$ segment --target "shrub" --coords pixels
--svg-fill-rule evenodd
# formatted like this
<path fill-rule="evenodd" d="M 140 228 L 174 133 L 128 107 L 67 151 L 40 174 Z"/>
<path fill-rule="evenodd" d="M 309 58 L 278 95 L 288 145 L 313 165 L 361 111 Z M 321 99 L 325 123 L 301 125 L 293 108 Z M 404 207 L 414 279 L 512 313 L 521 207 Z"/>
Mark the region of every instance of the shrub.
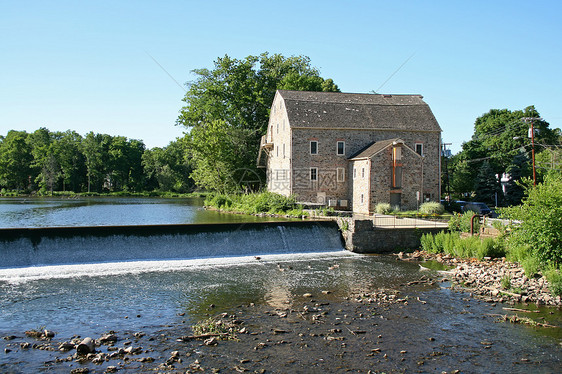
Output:
<path fill-rule="evenodd" d="M 434 239 L 434 235 L 433 235 L 429 233 L 428 233 L 421 235 L 420 242 L 422 250 L 426 251 L 427 252 L 432 252 L 432 248 Z"/>
<path fill-rule="evenodd" d="M 561 269 L 551 266 L 544 272 L 546 277 L 549 284 L 549 290 L 553 296 L 562 296 L 562 276 Z"/>
<path fill-rule="evenodd" d="M 457 257 L 464 258 L 474 257 L 480 259 L 486 257 L 497 258 L 505 256 L 505 248 L 502 240 L 498 240 L 493 238 L 486 238 L 482 240 L 477 236 L 462 238 L 455 232 L 440 232 L 434 235 L 432 234 L 423 234 L 420 240 L 422 249 L 431 253 L 446 253 Z"/>
<path fill-rule="evenodd" d="M 217 208 L 249 214 L 267 213 L 286 214 L 290 211 L 292 215 L 305 215 L 302 211 L 302 206 L 298 205 L 294 197 L 287 197 L 275 193 L 265 192 L 264 193 L 246 194 L 212 194 L 207 196 L 204 204 L 208 206 L 212 206 Z"/>
<path fill-rule="evenodd" d="M 208 205 L 213 206 L 219 209 L 223 208 L 227 208 L 231 206 L 232 202 L 231 198 L 227 195 L 219 194 L 215 194 L 217 195 L 210 195 L 205 201 L 205 205 Z"/>
<path fill-rule="evenodd" d="M 419 212 L 423 214 L 438 215 L 440 215 L 444 213 L 445 209 L 443 205 L 439 203 L 435 202 L 426 202 L 421 205 L 419 209 Z"/>
<path fill-rule="evenodd" d="M 390 214 L 392 211 L 393 210 L 390 204 L 386 203 L 378 203 L 377 205 L 376 203 L 375 209 L 376 213 L 381 214 Z"/>
<path fill-rule="evenodd" d="M 520 263 L 524 270 L 525 271 L 525 275 L 530 278 L 533 277 L 539 273 L 541 266 L 539 259 L 535 257 L 530 256 L 525 258 L 520 262 Z"/>
<path fill-rule="evenodd" d="M 547 175 L 544 182 L 534 187 L 529 184 L 526 188 L 527 197 L 523 201 L 522 205 L 500 209 L 500 214 L 502 218 L 519 221 L 520 223 L 511 226 L 510 243 L 513 247 L 524 246 L 529 246 L 531 256 L 536 257 L 543 266 L 550 264 L 562 265 L 562 175 Z"/>
<path fill-rule="evenodd" d="M 511 277 L 508 275 L 506 275 L 502 277 L 500 281 L 502 288 L 506 290 L 510 290 L 511 288 Z"/>
<path fill-rule="evenodd" d="M 481 243 L 480 247 L 477 254 L 477 258 L 481 259 L 485 257 L 498 258 L 504 257 L 506 253 L 504 244 L 503 240 L 497 240 L 493 238 L 485 238 Z"/>
<path fill-rule="evenodd" d="M 459 240 L 455 244 L 455 254 L 457 257 L 466 258 L 477 257 L 481 242 L 479 237 L 475 236 L 470 236 Z"/>
<path fill-rule="evenodd" d="M 450 234 L 448 233 L 442 232 L 438 232 L 434 237 L 434 239 L 432 251 L 434 253 L 440 253 L 444 252 L 445 244 L 445 242 Z"/>
<path fill-rule="evenodd" d="M 449 254 L 454 254 L 455 252 L 455 245 L 456 247 L 458 241 L 462 240 L 459 235 L 458 233 L 448 233 L 448 234 L 443 243 L 443 247 L 444 251 L 445 252 Z"/>
<path fill-rule="evenodd" d="M 294 208 L 296 209 L 287 210 L 285 213 L 287 216 L 300 218 L 303 216 L 307 216 L 309 215 L 308 212 L 303 211 L 303 209 L 301 208 Z"/>
<path fill-rule="evenodd" d="M 471 223 L 473 215 L 473 212 L 466 212 L 462 214 L 454 213 L 449 221 L 448 226 L 451 231 L 456 232 L 471 232 Z M 480 228 L 479 220 L 474 220 L 474 232 L 478 232 Z"/>

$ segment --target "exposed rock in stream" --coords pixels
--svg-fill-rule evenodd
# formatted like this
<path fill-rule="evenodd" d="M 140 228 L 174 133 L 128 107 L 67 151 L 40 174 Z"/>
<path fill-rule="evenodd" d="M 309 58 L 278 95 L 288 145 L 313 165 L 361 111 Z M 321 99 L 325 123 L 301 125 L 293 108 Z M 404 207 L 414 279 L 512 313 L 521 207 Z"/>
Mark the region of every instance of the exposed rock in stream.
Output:
<path fill-rule="evenodd" d="M 400 253 L 397 258 L 407 261 L 424 261 L 431 260 L 440 262 L 452 268 L 448 271 L 439 271 L 445 276 L 445 280 L 450 280 L 455 288 L 467 289 L 473 296 L 491 302 L 514 303 L 518 302 L 525 303 L 533 303 L 551 306 L 562 306 L 561 297 L 551 295 L 546 278 L 542 276 L 534 278 L 528 278 L 525 274 L 524 270 L 519 264 L 500 259 L 485 259 L 481 261 L 474 259 L 458 259 L 445 254 L 433 254 L 423 251 L 416 251 L 412 253 Z"/>

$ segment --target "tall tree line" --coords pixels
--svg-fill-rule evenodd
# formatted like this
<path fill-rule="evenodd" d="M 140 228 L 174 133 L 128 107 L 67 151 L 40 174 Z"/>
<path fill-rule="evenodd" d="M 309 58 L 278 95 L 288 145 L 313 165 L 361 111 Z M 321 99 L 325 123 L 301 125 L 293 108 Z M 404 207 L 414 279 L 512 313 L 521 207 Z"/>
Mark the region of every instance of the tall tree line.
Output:
<path fill-rule="evenodd" d="M 83 136 L 74 131 L 52 132 L 45 128 L 41 128 L 33 132 L 11 130 L 4 136 L 0 135 L 0 188 L 25 192 L 39 191 L 44 194 L 56 191 L 92 192 L 106 192 L 125 191 L 136 192 L 157 190 L 161 191 L 188 192 L 193 188 L 193 182 L 190 177 L 191 167 L 187 158 L 186 143 L 180 139 L 170 143 L 167 147 L 148 149 L 142 141 L 121 136 L 113 136 L 91 132 Z"/>

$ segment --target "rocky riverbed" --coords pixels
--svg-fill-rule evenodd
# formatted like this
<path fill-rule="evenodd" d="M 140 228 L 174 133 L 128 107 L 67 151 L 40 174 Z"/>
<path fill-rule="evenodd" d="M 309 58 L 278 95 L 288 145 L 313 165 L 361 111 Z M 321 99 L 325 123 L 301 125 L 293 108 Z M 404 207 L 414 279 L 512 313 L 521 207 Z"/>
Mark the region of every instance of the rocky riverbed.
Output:
<path fill-rule="evenodd" d="M 0 341 L 0 373 L 43 372 L 66 373 L 199 373 L 306 373 L 351 372 L 363 373 L 426 372 L 451 373 L 467 372 L 557 373 L 561 365 L 562 347 L 561 321 L 558 307 L 534 316 L 542 322 L 534 326 L 510 323 L 502 315 L 517 316 L 506 304 L 517 301 L 531 303 L 559 303 L 559 299 L 546 299 L 543 294 L 548 287 L 539 280 L 527 280 L 519 286 L 518 279 L 523 277 L 517 268 L 502 261 L 468 262 L 416 252 L 401 255 L 402 260 L 419 262 L 422 267 L 428 264 L 423 261 L 430 259 L 453 267 L 443 273 L 420 268 L 419 276 L 395 287 L 351 290 L 347 295 L 336 295 L 330 290 L 313 290 L 292 296 L 284 305 L 273 306 L 262 303 L 247 303 L 224 309 L 219 305 L 208 305 L 208 315 L 200 319 L 199 327 L 195 329 L 182 313 L 177 314 L 177 321 L 169 325 L 132 331 L 108 331 L 98 336 L 60 336 L 52 331 L 41 329 L 5 336 Z M 500 289 L 496 282 L 507 274 L 512 274 L 512 286 L 527 290 L 526 295 L 494 294 L 493 290 Z M 490 287 L 481 294 L 475 290 L 478 284 Z"/>
<path fill-rule="evenodd" d="M 546 279 L 543 275 L 531 279 L 526 276 L 523 268 L 515 263 L 507 261 L 503 258 L 499 259 L 486 259 L 479 261 L 475 259 L 461 260 L 445 254 L 433 254 L 423 251 L 416 251 L 408 254 L 401 253 L 398 257 L 403 260 L 425 261 L 430 260 L 446 264 L 452 270 L 440 272 L 444 277 L 452 282 L 454 287 L 465 289 L 474 296 L 489 301 L 514 304 L 515 303 L 534 303 L 539 305 L 556 306 L 562 306 L 561 296 L 552 296 Z"/>

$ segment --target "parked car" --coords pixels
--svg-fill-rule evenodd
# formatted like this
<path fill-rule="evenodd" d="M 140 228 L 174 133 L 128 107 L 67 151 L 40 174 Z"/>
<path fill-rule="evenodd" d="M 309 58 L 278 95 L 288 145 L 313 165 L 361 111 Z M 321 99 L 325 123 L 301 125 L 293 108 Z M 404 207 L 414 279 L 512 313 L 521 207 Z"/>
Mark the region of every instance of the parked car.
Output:
<path fill-rule="evenodd" d="M 463 212 L 472 211 L 478 214 L 485 215 L 490 215 L 492 214 L 492 210 L 484 203 L 480 202 L 466 202 L 462 208 Z"/>
<path fill-rule="evenodd" d="M 443 199 L 439 202 L 444 206 L 445 210 L 451 213 L 455 212 L 459 213 L 463 213 L 462 208 L 461 202 L 452 200 L 451 201 L 443 200 Z M 463 202 L 462 200 L 463 205 L 465 204 L 464 200 Z"/>

